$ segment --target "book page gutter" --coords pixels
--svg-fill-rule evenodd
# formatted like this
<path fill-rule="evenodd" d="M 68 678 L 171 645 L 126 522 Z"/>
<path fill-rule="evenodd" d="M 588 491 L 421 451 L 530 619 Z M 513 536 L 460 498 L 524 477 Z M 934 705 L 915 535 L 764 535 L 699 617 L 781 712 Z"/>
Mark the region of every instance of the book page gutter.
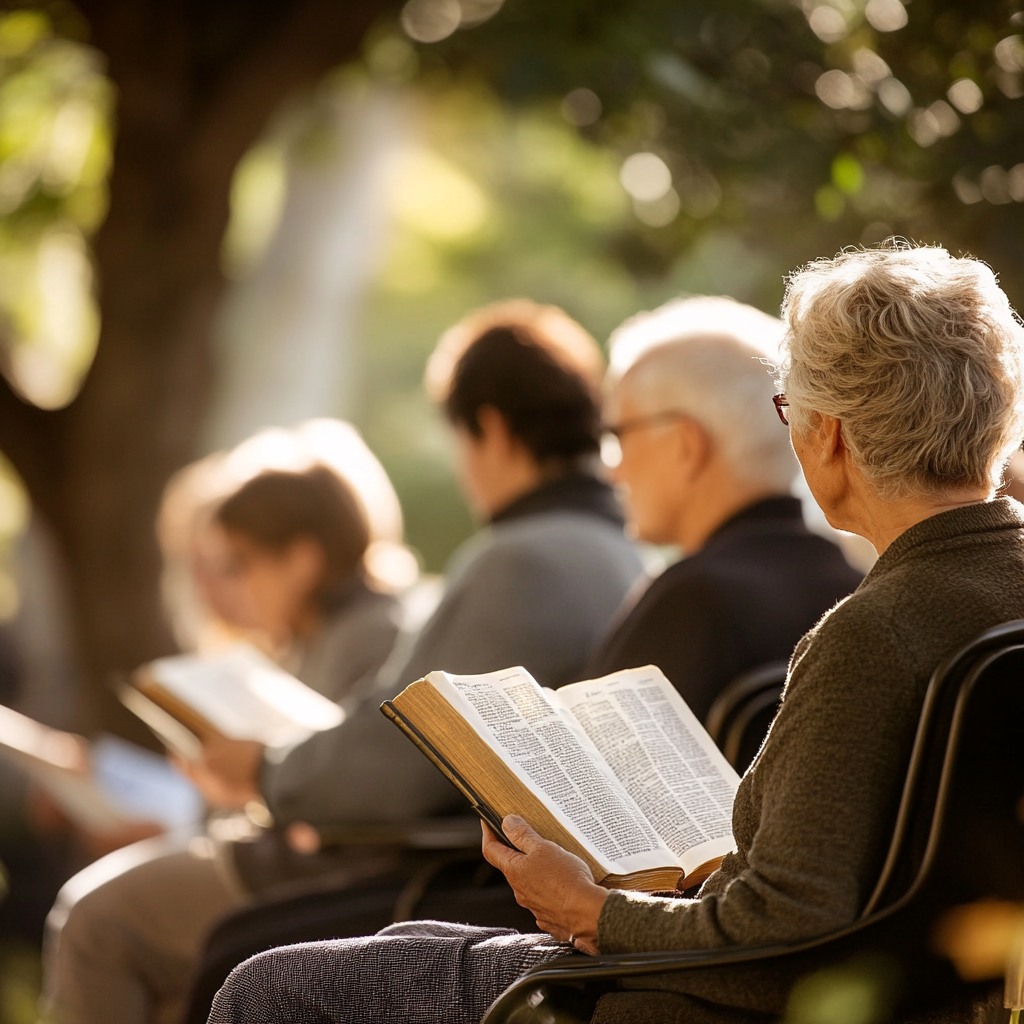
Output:
<path fill-rule="evenodd" d="M 573 715 L 687 872 L 708 860 L 732 850 L 731 811 L 739 779 L 672 686 L 658 670 L 650 668 L 625 672 L 593 682 L 574 684 L 557 692 L 557 698 Z"/>
<path fill-rule="evenodd" d="M 624 789 L 601 762 L 591 743 L 568 725 L 531 676 L 520 668 L 485 676 L 462 677 L 433 672 L 429 678 L 489 745 L 496 749 L 518 778 L 544 801 L 564 826 L 594 851 L 609 873 L 625 873 L 663 867 L 676 861 Z"/>

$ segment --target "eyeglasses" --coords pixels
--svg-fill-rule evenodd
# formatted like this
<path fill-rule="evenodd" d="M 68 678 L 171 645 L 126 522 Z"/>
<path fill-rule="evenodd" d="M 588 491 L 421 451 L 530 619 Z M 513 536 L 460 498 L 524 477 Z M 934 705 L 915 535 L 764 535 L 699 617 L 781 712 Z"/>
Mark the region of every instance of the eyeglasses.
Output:
<path fill-rule="evenodd" d="M 789 404 L 786 395 L 783 393 L 773 396 L 773 403 L 780 419 L 783 424 L 788 427 L 790 423 L 787 411 Z"/>
<path fill-rule="evenodd" d="M 616 424 L 605 425 L 602 429 L 601 450 L 601 457 L 606 466 L 614 470 L 622 461 L 621 439 L 629 433 L 666 422 L 687 417 L 685 412 L 669 410 L 658 413 L 635 417 Z"/>
<path fill-rule="evenodd" d="M 680 411 L 672 410 L 636 417 L 617 424 L 603 426 L 603 433 L 612 437 L 619 441 L 629 433 L 675 419 L 684 418 L 687 414 Z"/>

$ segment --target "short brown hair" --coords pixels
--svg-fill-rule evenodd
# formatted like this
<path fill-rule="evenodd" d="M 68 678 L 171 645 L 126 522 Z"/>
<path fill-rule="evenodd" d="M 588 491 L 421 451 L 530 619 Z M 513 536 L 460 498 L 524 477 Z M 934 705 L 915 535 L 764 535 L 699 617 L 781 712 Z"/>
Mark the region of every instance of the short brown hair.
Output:
<path fill-rule="evenodd" d="M 279 553 L 296 540 L 309 538 L 321 544 L 325 558 L 324 575 L 313 597 L 322 604 L 328 604 L 341 585 L 362 569 L 363 558 L 369 544 L 370 532 L 365 512 L 347 484 L 327 466 L 316 465 L 302 472 L 266 471 L 249 480 L 220 504 L 214 518 L 226 530 L 241 534 L 260 546 Z"/>
<path fill-rule="evenodd" d="M 479 410 L 489 405 L 500 411 L 509 428 L 539 463 L 576 458 L 598 452 L 600 432 L 600 384 L 604 367 L 603 355 L 593 337 L 559 308 L 519 299 L 486 306 L 471 313 L 443 335 L 427 365 L 426 386 L 431 397 L 442 405 L 451 423 L 466 427 L 475 437 L 480 435 Z"/>

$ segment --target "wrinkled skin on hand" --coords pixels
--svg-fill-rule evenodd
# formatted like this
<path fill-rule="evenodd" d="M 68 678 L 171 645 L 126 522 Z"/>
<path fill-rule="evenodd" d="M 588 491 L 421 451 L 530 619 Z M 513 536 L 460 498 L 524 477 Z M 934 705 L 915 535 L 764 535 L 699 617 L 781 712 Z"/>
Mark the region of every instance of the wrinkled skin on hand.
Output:
<path fill-rule="evenodd" d="M 608 891 L 595 883 L 590 868 L 579 858 L 537 834 L 523 818 L 510 814 L 501 823 L 504 833 L 517 849 L 512 849 L 502 843 L 486 825 L 482 823 L 483 835 L 482 852 L 487 861 L 503 872 L 514 892 L 517 902 L 533 914 L 539 928 L 559 940 L 572 942 L 580 952 L 598 954 L 597 937 L 598 919 Z"/>

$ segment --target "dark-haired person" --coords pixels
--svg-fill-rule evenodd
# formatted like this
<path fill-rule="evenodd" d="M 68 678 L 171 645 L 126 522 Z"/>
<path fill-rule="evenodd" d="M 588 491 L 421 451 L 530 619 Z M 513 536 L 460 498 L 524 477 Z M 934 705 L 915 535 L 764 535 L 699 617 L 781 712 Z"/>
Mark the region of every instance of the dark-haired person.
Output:
<path fill-rule="evenodd" d="M 238 596 L 234 622 L 255 629 L 306 684 L 335 701 L 343 699 L 355 683 L 381 667 L 395 643 L 399 621 L 396 598 L 371 587 L 361 566 L 369 541 L 369 527 L 354 494 L 330 468 L 317 465 L 303 472 L 267 471 L 251 479 L 217 507 L 213 522 L 222 534 L 225 585 Z"/>
<path fill-rule="evenodd" d="M 580 859 L 538 836 L 524 819 L 508 816 L 502 828 L 518 849 L 507 848 L 485 831 L 484 854 L 506 877 L 545 934 L 528 935 L 432 922 L 397 924 L 372 937 L 292 946 L 266 952 L 237 967 L 212 1007 L 211 1024 L 313 1020 L 341 1024 L 443 1020 L 450 1024 L 475 1024 L 501 989 L 526 970 L 575 947 L 591 954 L 793 945 L 855 922 L 882 868 L 929 678 L 941 661 L 986 628 L 1024 616 L 1024 508 L 1012 499 L 993 497 L 1006 462 L 1024 432 L 1024 330 L 988 266 L 935 247 L 902 246 L 846 253 L 811 265 L 790 279 L 785 307 L 788 355 L 778 405 L 811 491 L 832 525 L 870 539 L 880 558 L 856 591 L 820 620 L 793 652 L 783 703 L 766 741 L 739 786 L 732 814 L 736 847 L 693 900 L 603 889 Z M 820 964 L 768 962 L 627 978 L 600 997 L 593 1024 L 719 1024 L 784 1018 L 794 980 Z M 981 1019 L 962 1006 L 954 1019 Z"/>
<path fill-rule="evenodd" d="M 377 671 L 388 657 L 398 633 L 400 620 L 397 598 L 371 587 L 363 565 L 371 534 L 368 512 L 353 488 L 328 466 L 314 465 L 302 471 L 266 471 L 250 479 L 220 503 L 205 528 L 216 534 L 222 562 L 218 589 L 232 626 L 255 632 L 300 679 L 332 699 L 341 700 L 358 680 Z M 136 844 L 105 857 L 71 879 L 62 890 L 48 920 L 47 1013 L 58 1020 L 173 1020 L 202 936 L 213 921 L 295 868 L 280 836 L 269 832 L 260 844 L 217 843 L 200 836 L 185 850 L 174 836 Z M 233 805 L 237 788 L 222 792 L 218 775 L 199 766 L 197 779 L 214 805 Z M 254 760 L 263 754 L 259 744 L 240 745 Z M 260 865 L 270 859 L 270 872 Z"/>
<path fill-rule="evenodd" d="M 601 352 L 592 338 L 560 309 L 517 300 L 477 310 L 445 334 L 428 366 L 427 385 L 454 429 L 461 480 L 468 502 L 486 525 L 452 557 L 441 602 L 421 631 L 400 647 L 340 727 L 316 735 L 282 755 L 266 758 L 258 744 L 227 740 L 211 742 L 193 778 L 223 807 L 262 797 L 279 826 L 300 822 L 337 831 L 349 823 L 385 822 L 463 810 L 464 799 L 378 711 L 379 703 L 434 668 L 476 674 L 522 663 L 543 683 L 556 686 L 580 678 L 588 658 L 641 569 L 612 489 L 599 476 Z M 157 941 L 132 914 L 134 929 L 128 933 L 123 922 L 80 921 L 71 934 L 82 966 L 75 984 L 49 1000 L 57 1023 L 171 1021 L 180 1012 L 191 966 L 211 917 L 204 907 L 216 901 L 221 913 L 249 897 L 226 857 L 211 857 L 222 876 L 193 870 L 159 880 L 169 901 L 176 893 L 192 922 L 191 947 L 153 951 Z M 344 866 L 349 884 L 395 864 L 380 852 Z M 132 879 L 144 887 L 141 868 Z"/>
<path fill-rule="evenodd" d="M 435 668 L 464 674 L 486 672 L 521 663 L 547 686 L 576 681 L 640 568 L 637 555 L 624 534 L 622 512 L 609 486 L 598 475 L 602 357 L 594 340 L 561 310 L 520 300 L 486 307 L 470 315 L 444 335 L 427 368 L 427 388 L 454 427 L 460 476 L 466 498 L 485 526 L 455 553 L 445 574 L 445 594 L 420 633 L 398 646 L 367 700 L 341 726 L 311 738 L 278 763 L 262 764 L 259 788 L 276 818 L 322 825 L 358 820 L 400 819 L 459 809 L 461 797 L 377 710 L 380 702 Z M 347 778 L 349 785 L 310 787 L 310 778 Z"/>

